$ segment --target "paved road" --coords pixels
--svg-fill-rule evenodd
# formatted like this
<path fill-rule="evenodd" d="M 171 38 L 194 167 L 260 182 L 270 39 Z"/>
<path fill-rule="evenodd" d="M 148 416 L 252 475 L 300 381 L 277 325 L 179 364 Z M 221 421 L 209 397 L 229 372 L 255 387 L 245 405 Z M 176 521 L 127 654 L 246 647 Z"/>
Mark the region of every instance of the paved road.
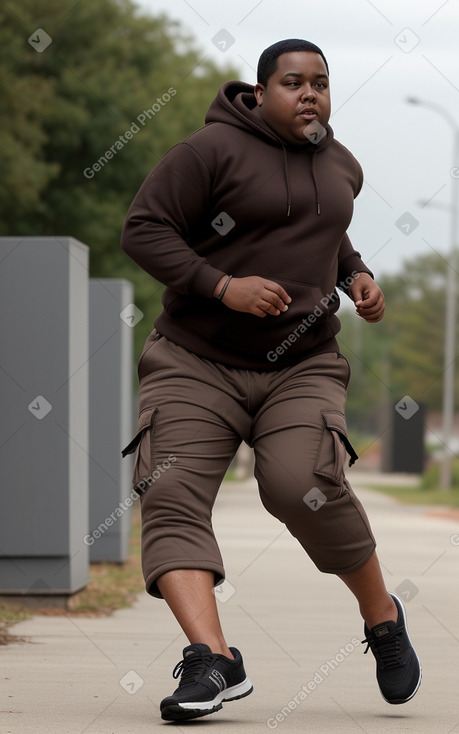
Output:
<path fill-rule="evenodd" d="M 171 672 L 186 642 L 164 603 L 142 594 L 132 607 L 105 618 L 55 617 L 37 616 L 14 627 L 15 633 L 27 637 L 29 642 L 10 645 L 0 651 L 1 678 L 0 731 L 6 734 L 153 734 L 171 726 L 177 731 L 237 733 L 298 732 L 305 734 L 343 734 L 409 732 L 420 734 L 459 734 L 459 544 L 459 520 L 433 518 L 417 508 L 407 508 L 382 495 L 359 489 L 379 542 L 379 552 L 389 587 L 405 597 L 411 635 L 424 666 L 423 682 L 416 698 L 402 706 L 389 706 L 381 697 L 374 678 L 374 661 L 370 653 L 364 657 L 362 625 L 354 599 L 337 578 L 320 574 L 286 530 L 262 509 L 253 481 L 223 485 L 213 518 L 225 560 L 229 585 L 222 587 L 219 603 L 227 640 L 243 652 L 246 668 L 254 684 L 254 693 L 243 700 L 225 704 L 220 712 L 181 726 L 160 721 L 157 703 L 175 687 Z M 349 472 L 355 487 L 365 484 L 367 478 Z"/>

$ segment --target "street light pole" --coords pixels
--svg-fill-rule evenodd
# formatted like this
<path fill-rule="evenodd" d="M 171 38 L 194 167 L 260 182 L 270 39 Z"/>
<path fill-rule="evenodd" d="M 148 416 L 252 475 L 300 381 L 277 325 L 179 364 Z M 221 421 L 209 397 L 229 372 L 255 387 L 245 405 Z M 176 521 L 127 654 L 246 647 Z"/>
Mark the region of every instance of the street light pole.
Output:
<path fill-rule="evenodd" d="M 451 179 L 450 230 L 450 249 L 449 266 L 447 270 L 446 295 L 446 311 L 444 345 L 443 400 L 443 437 L 445 445 L 444 457 L 441 464 L 440 479 L 440 487 L 447 491 L 451 486 L 452 475 L 451 458 L 452 451 L 450 447 L 452 442 L 454 415 L 455 393 L 456 326 L 456 284 L 459 206 L 459 128 L 453 116 L 445 109 L 439 105 L 410 97 L 407 102 L 432 109 L 442 116 L 452 128 L 453 136 L 452 167 L 450 171 Z"/>

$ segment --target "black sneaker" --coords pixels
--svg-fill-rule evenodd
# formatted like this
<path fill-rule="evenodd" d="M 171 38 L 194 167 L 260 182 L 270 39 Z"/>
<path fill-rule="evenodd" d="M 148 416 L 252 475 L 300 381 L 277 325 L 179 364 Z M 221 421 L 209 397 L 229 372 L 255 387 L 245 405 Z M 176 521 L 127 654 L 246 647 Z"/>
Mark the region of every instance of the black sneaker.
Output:
<path fill-rule="evenodd" d="M 391 595 L 398 609 L 398 617 L 397 622 L 390 621 L 381 623 L 369 629 L 365 623 L 364 632 L 367 638 L 361 642 L 367 643 L 366 654 L 370 647 L 376 660 L 377 680 L 383 697 L 389 704 L 401 704 L 410 700 L 416 693 L 420 685 L 422 672 L 420 662 L 410 640 L 406 627 L 406 616 L 402 601 L 392 593 Z"/>
<path fill-rule="evenodd" d="M 234 661 L 220 654 L 214 654 L 206 644 L 196 643 L 186 647 L 183 651 L 183 660 L 178 663 L 173 672 L 174 679 L 182 673 L 179 685 L 172 695 L 163 699 L 160 705 L 162 719 L 170 721 L 184 720 L 200 717 L 221 710 L 223 702 L 238 699 L 248 695 L 252 692 L 253 687 L 245 672 L 242 657 L 239 651 L 233 647 L 229 648 L 234 656 Z"/>

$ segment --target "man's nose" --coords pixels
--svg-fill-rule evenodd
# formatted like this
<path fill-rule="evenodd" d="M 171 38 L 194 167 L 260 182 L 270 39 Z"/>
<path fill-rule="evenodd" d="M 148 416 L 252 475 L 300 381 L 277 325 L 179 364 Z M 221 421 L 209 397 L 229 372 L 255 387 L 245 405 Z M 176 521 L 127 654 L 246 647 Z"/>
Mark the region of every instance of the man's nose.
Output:
<path fill-rule="evenodd" d="M 301 99 L 303 100 L 307 100 L 316 99 L 316 94 L 314 88 L 308 83 L 302 88 Z"/>

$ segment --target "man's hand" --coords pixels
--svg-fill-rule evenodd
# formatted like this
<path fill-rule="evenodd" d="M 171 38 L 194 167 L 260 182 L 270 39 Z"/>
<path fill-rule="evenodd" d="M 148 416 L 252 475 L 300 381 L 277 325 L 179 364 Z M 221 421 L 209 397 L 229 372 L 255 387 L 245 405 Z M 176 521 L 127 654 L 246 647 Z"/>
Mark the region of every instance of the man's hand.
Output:
<path fill-rule="evenodd" d="M 278 283 L 256 276 L 247 276 L 249 277 L 237 278 L 233 277 L 230 281 L 222 300 L 227 307 L 240 312 L 250 313 L 263 319 L 267 314 L 275 316 L 288 310 L 288 305 L 292 300 L 285 290 Z M 227 276 L 220 280 L 216 287 L 213 295 L 217 298 L 227 280 Z"/>
<path fill-rule="evenodd" d="M 385 302 L 383 293 L 379 287 L 367 273 L 359 273 L 352 283 L 349 287 L 349 293 L 356 306 L 356 313 L 366 321 L 370 323 L 374 323 L 380 321 L 383 317 L 385 310 Z"/>

